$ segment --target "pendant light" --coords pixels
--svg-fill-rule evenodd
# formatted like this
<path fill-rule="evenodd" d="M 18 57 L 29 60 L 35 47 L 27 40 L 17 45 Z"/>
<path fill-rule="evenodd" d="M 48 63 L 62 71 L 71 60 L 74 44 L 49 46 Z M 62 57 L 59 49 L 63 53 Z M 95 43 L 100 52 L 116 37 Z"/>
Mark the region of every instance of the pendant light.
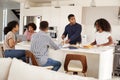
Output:
<path fill-rule="evenodd" d="M 90 4 L 92 8 L 93 7 L 97 7 L 96 6 L 95 0 L 92 0 Z"/>
<path fill-rule="evenodd" d="M 29 9 L 30 8 L 30 4 L 29 0 L 26 0 L 24 6 L 25 9 Z"/>

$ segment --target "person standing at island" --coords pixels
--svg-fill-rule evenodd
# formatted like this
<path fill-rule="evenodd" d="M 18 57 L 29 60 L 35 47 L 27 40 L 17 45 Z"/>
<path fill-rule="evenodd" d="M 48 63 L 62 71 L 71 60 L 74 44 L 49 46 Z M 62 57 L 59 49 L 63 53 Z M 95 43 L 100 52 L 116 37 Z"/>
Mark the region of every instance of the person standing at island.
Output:
<path fill-rule="evenodd" d="M 111 32 L 110 34 L 111 30 L 111 26 L 110 23 L 105 19 L 101 18 L 97 20 L 96 20 L 94 25 L 96 29 L 95 40 L 95 41 L 90 44 L 93 45 L 97 45 L 98 47 L 101 46 L 108 46 L 112 44 L 113 44 L 113 40 L 111 36 Z"/>
<path fill-rule="evenodd" d="M 72 44 L 81 43 L 81 36 L 82 26 L 78 23 L 76 23 L 76 20 L 74 14 L 69 14 L 68 19 L 70 23 L 67 25 L 66 24 L 65 30 L 62 36 L 63 41 L 66 37 L 68 34 L 68 39 L 64 42 L 67 43 Z"/>

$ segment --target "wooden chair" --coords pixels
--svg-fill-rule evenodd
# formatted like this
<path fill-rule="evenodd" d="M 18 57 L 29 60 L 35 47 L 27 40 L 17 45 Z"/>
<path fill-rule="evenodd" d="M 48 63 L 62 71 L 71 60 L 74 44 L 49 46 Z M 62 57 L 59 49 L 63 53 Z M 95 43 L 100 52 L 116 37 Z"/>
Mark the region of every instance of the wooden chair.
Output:
<path fill-rule="evenodd" d="M 27 50 L 26 51 L 26 62 L 29 63 L 30 63 L 30 59 L 32 64 L 32 65 L 39 66 L 40 66 L 37 61 L 35 57 L 31 51 Z M 4 52 L 3 46 L 1 46 L 2 56 L 5 57 Z M 54 67 L 52 66 L 47 66 L 43 68 L 51 69 Z"/>
<path fill-rule="evenodd" d="M 39 64 L 38 64 L 36 59 L 32 52 L 28 50 L 26 50 L 26 62 L 29 63 L 30 63 L 30 59 L 32 64 L 32 65 L 39 66 Z"/>
<path fill-rule="evenodd" d="M 3 57 L 5 57 L 4 52 L 3 46 L 1 46 L 2 56 Z"/>
<path fill-rule="evenodd" d="M 87 63 L 86 56 L 85 55 L 73 54 L 67 54 L 65 60 L 64 66 L 64 70 L 67 72 L 73 72 L 74 76 L 76 73 L 77 75 L 79 71 L 80 72 L 84 74 L 84 76 L 86 76 L 87 68 Z M 82 68 L 78 68 L 80 69 L 68 66 L 71 60 L 76 60 L 81 62 L 82 66 Z"/>
<path fill-rule="evenodd" d="M 31 60 L 32 65 L 39 66 L 40 66 L 37 61 L 35 57 L 31 51 L 27 50 L 26 51 L 26 62 L 29 63 L 31 63 L 29 61 Z M 52 66 L 47 66 L 43 68 L 51 69 L 54 67 Z"/>

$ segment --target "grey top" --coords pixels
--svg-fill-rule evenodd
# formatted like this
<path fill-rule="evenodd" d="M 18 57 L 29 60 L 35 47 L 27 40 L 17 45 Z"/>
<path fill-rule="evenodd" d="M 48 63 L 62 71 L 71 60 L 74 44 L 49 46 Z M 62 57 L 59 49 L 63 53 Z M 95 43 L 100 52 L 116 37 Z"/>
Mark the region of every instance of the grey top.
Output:
<path fill-rule="evenodd" d="M 48 48 L 51 47 L 56 50 L 59 49 L 59 46 L 55 44 L 52 40 L 47 34 L 48 33 L 46 33 L 42 31 L 41 31 L 37 33 L 35 33 L 33 34 L 31 40 L 31 50 L 35 56 L 37 60 L 39 63 L 39 65 L 43 65 L 46 64 L 48 57 Z"/>

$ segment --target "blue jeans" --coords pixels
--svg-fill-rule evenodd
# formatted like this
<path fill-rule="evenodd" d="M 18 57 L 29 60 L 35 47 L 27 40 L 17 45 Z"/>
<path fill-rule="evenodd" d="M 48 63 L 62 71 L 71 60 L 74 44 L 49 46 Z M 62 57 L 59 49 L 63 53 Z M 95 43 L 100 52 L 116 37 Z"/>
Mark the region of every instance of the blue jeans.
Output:
<path fill-rule="evenodd" d="M 50 58 L 48 58 L 47 63 L 44 65 L 42 66 L 53 66 L 52 70 L 57 71 L 58 71 L 58 70 L 61 66 L 61 62 L 54 60 Z"/>
<path fill-rule="evenodd" d="M 12 58 L 16 57 L 15 58 L 23 60 L 25 63 L 26 61 L 26 59 L 25 50 L 5 50 L 4 54 L 6 58 L 8 57 Z"/>

